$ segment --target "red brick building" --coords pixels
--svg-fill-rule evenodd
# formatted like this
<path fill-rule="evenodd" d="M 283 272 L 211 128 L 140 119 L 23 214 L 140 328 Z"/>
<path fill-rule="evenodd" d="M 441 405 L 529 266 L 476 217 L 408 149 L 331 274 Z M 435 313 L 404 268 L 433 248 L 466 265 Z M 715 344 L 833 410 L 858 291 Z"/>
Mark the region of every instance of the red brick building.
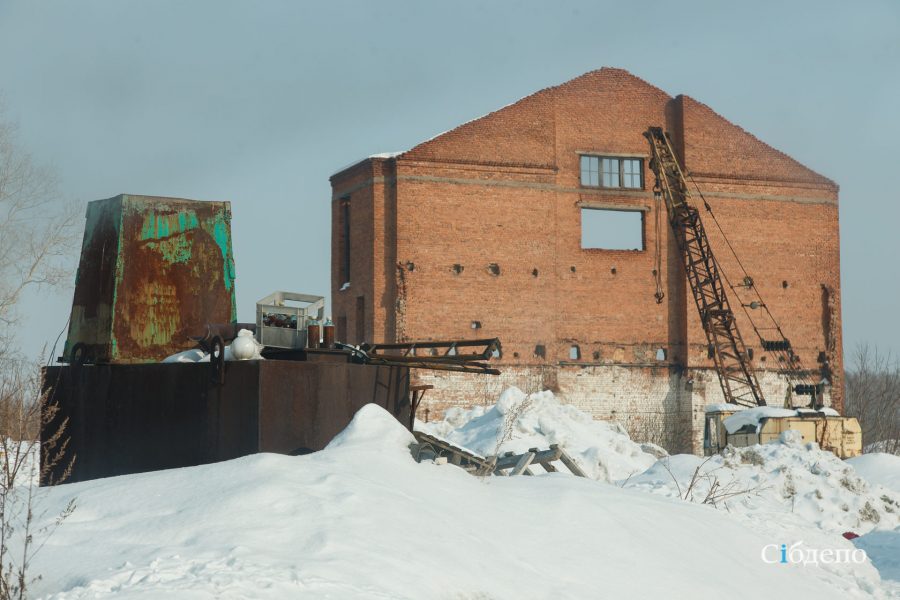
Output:
<path fill-rule="evenodd" d="M 495 112 L 462 125 L 398 155 L 375 155 L 332 176 L 332 302 L 338 338 L 351 342 L 500 337 L 503 347 L 499 378 L 419 372 L 423 382 L 436 384 L 423 405 L 433 419 L 449 406 L 491 402 L 502 387 L 514 384 L 528 392 L 545 387 L 600 419 L 617 419 L 644 438 L 665 431 L 662 440 L 672 446 L 698 445 L 704 406 L 723 398 L 664 208 L 654 197 L 646 129 L 657 124 L 668 130 L 684 167 L 715 212 L 722 229 L 808 371 L 831 379 L 827 402 L 841 409 L 842 372 L 837 185 L 734 125 L 703 104 L 685 95 L 672 96 L 621 69 L 604 68 L 536 93 Z M 774 358 L 763 351 L 735 297 L 730 298 L 770 406 L 791 402 L 789 388 Z M 632 238 L 631 246 L 604 242 L 610 229 L 589 240 L 587 225 L 609 219 Z M 740 270 L 718 231 L 707 223 L 716 257 L 726 275 Z"/>

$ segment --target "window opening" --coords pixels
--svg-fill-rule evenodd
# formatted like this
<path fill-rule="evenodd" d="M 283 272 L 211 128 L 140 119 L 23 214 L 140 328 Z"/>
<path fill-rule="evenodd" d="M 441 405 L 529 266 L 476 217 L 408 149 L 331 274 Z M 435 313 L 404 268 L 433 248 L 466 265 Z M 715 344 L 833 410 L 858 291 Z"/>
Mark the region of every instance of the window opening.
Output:
<path fill-rule="evenodd" d="M 643 212 L 590 208 L 581 208 L 581 249 L 638 250 L 644 250 L 643 221 Z"/>

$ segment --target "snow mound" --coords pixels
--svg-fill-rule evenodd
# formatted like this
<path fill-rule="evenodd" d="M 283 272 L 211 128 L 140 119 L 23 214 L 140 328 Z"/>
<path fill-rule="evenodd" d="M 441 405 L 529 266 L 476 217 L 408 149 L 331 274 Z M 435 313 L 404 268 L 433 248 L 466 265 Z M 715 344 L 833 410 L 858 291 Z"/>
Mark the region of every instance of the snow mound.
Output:
<path fill-rule="evenodd" d="M 879 484 L 900 494 L 900 456 L 882 453 L 871 453 L 848 459 L 846 462 L 852 465 L 857 472 L 869 482 Z"/>
<path fill-rule="evenodd" d="M 34 596 L 70 600 L 105 598 L 275 598 L 406 599 L 635 598 L 689 597 L 698 599 L 817 598 L 871 597 L 880 591 L 879 573 L 869 564 L 850 564 L 847 571 L 765 564 L 759 554 L 766 545 L 783 541 L 780 530 L 752 531 L 723 512 L 579 478 L 566 476 L 474 478 L 453 465 L 417 464 L 402 446 L 409 439 L 381 408 L 367 405 L 338 439 L 323 451 L 297 457 L 261 454 L 216 464 L 82 482 L 43 490 L 36 529 L 47 525 L 74 496 L 78 507 L 34 557 L 31 573 L 44 576 L 29 589 Z M 803 533 L 807 547 L 853 548 L 839 536 L 812 538 Z"/>
<path fill-rule="evenodd" d="M 630 479 L 624 486 L 712 505 L 736 513 L 767 519 L 783 516 L 800 519 L 824 531 L 835 533 L 851 531 L 860 534 L 873 530 L 893 529 L 900 526 L 900 493 L 863 479 L 851 463 L 844 462 L 830 452 L 823 451 L 814 443 L 803 444 L 797 432 L 787 431 L 782 434 L 778 442 L 742 448 L 727 447 L 723 454 L 704 459 L 691 455 L 678 455 L 660 461 L 644 473 Z"/>
<path fill-rule="evenodd" d="M 557 444 L 568 452 L 589 477 L 603 481 L 615 481 L 642 472 L 655 463 L 659 454 L 666 454 L 659 446 L 648 445 L 644 448 L 630 439 L 624 429 L 618 424 L 595 420 L 588 414 L 570 405 L 563 404 L 548 390 L 527 395 L 517 388 L 511 387 L 503 392 L 493 407 L 477 407 L 467 410 L 459 408 L 448 409 L 444 420 L 430 423 L 417 422 L 416 429 L 441 437 L 457 445 L 485 456 L 511 451 L 518 453 L 534 448 L 546 449 L 552 444 Z"/>
<path fill-rule="evenodd" d="M 394 449 L 399 448 L 409 454 L 409 445 L 415 443 L 415 439 L 410 432 L 389 413 L 383 408 L 374 404 L 367 404 L 358 410 L 356 414 L 347 427 L 330 442 L 326 449 L 349 448 L 358 447 L 364 450 L 374 447 L 379 451 L 383 451 L 388 448 Z"/>

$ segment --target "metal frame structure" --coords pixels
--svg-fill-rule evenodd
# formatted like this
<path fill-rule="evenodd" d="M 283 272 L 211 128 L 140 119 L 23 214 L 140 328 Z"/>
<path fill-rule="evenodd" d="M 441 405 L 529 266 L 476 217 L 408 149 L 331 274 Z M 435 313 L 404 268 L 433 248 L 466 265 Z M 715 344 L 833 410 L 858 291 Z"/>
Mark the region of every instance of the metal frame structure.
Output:
<path fill-rule="evenodd" d="M 354 362 L 375 365 L 398 366 L 425 369 L 495 375 L 499 375 L 500 371 L 485 364 L 495 353 L 500 351 L 501 346 L 499 338 L 477 340 L 429 341 L 398 343 L 363 343 L 359 347 L 336 343 L 337 347 L 351 352 Z M 476 351 L 462 354 L 459 349 L 476 349 Z M 419 355 L 419 350 L 427 351 L 425 355 Z"/>
<path fill-rule="evenodd" d="M 665 199 L 668 215 L 683 261 L 686 273 L 699 314 L 726 402 L 746 406 L 766 405 L 765 400 L 749 359 L 747 349 L 735 322 L 735 316 L 730 306 L 718 265 L 711 248 L 697 208 L 690 204 L 691 197 L 684 174 L 675 156 L 670 140 L 660 127 L 651 127 L 645 134 L 651 148 L 650 166 L 655 175 L 654 195 Z"/>

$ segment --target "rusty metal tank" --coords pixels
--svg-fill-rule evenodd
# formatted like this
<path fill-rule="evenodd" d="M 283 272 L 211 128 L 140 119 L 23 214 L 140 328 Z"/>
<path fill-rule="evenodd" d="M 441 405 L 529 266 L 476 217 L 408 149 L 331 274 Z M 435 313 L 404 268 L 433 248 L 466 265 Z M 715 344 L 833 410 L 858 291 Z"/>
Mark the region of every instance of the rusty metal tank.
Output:
<path fill-rule="evenodd" d="M 195 335 L 208 323 L 228 323 L 236 320 L 235 295 L 235 274 L 230 225 L 230 203 L 122 194 L 112 198 L 90 202 L 87 208 L 84 238 L 76 282 L 68 335 L 63 354 L 64 362 L 131 363 L 154 362 L 172 354 L 195 346 L 188 336 Z"/>

